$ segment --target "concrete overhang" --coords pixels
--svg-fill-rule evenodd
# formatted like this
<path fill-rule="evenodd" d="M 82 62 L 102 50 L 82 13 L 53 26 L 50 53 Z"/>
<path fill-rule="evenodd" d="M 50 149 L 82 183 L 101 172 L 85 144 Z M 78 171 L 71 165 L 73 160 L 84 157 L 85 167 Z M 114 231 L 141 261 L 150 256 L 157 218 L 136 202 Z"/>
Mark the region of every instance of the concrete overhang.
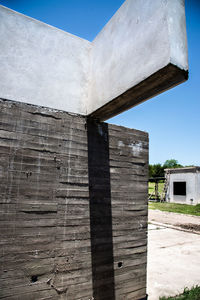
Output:
<path fill-rule="evenodd" d="M 92 42 L 85 40 L 1 6 L 0 7 L 0 34 L 1 38 L 0 51 L 0 71 L 1 75 L 0 88 L 0 98 L 18 101 L 89 116 L 103 121 L 136 105 L 188 79 L 187 43 L 185 19 L 185 6 L 183 0 L 127 0 L 120 8 L 108 23 Z"/>
<path fill-rule="evenodd" d="M 171 174 L 176 173 L 195 173 L 200 172 L 200 167 L 198 166 L 192 166 L 190 167 L 174 168 L 172 168 L 164 169 L 165 173 Z"/>

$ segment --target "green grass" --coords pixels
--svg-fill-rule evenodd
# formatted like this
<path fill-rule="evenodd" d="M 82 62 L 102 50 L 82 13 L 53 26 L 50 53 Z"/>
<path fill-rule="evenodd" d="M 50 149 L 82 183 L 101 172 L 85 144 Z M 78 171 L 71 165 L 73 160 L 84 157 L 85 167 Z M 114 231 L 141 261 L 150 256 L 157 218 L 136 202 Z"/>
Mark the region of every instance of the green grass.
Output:
<path fill-rule="evenodd" d="M 151 209 L 155 210 L 155 209 L 163 211 L 178 213 L 191 215 L 200 216 L 200 204 L 196 205 L 197 206 L 183 204 L 171 203 L 162 203 L 158 202 L 154 203 L 155 202 L 150 202 L 149 205 L 149 209 Z"/>
<path fill-rule="evenodd" d="M 174 297 L 160 297 L 159 300 L 200 300 L 200 286 L 197 286 L 190 289 L 186 288 L 185 288 L 183 293 Z"/>
<path fill-rule="evenodd" d="M 149 195 L 155 196 L 154 195 L 155 195 L 155 183 L 153 182 L 149 182 L 148 191 Z M 158 187 L 158 189 L 159 195 L 162 195 L 164 187 L 164 182 L 159 182 Z M 151 194 L 153 193 L 153 195 Z M 151 197 L 153 198 L 155 197 Z"/>

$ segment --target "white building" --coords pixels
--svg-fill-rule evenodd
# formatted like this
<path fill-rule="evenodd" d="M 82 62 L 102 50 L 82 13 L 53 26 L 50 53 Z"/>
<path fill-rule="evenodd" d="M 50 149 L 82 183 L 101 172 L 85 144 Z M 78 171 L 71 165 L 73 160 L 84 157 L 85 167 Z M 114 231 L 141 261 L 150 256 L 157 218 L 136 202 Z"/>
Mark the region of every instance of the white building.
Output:
<path fill-rule="evenodd" d="M 199 203 L 200 203 L 200 167 L 185 167 L 187 168 L 165 169 L 165 171 L 168 184 L 168 185 L 166 197 L 166 201 L 168 202 L 172 202 L 184 204 L 191 204 L 195 205 Z"/>

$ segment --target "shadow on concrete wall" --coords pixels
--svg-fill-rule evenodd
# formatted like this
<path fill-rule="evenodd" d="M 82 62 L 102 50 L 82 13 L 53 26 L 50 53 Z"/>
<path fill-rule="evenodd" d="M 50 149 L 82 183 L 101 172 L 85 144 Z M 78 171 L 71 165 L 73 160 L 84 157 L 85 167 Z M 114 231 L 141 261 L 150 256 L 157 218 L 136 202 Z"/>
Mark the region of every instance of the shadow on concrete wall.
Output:
<path fill-rule="evenodd" d="M 92 268 L 93 288 L 93 295 L 95 300 L 100 300 L 104 299 L 115 300 L 114 264 L 113 253 L 112 221 L 111 200 L 110 174 L 109 159 L 109 148 L 108 125 L 105 123 L 96 123 L 89 120 L 87 121 L 88 139 L 88 158 L 89 180 L 90 211 L 90 221 L 91 243 Z"/>

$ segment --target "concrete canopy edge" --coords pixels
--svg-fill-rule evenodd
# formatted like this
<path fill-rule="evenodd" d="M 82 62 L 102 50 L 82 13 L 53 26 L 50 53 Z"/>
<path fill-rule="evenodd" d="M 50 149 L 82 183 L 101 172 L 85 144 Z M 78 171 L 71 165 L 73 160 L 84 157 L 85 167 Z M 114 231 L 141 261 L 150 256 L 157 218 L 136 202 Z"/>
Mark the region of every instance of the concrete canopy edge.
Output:
<path fill-rule="evenodd" d="M 5 99 L 18 101 L 53 108 L 83 115 L 88 115 L 103 121 L 164 91 L 188 79 L 187 37 L 186 39 L 185 9 L 184 0 L 127 0 L 116 13 L 92 42 L 85 40 L 1 6 L 0 7 L 0 34 L 2 42 L 0 46 L 0 70 L 2 77 L 0 84 L 0 97 Z"/>

